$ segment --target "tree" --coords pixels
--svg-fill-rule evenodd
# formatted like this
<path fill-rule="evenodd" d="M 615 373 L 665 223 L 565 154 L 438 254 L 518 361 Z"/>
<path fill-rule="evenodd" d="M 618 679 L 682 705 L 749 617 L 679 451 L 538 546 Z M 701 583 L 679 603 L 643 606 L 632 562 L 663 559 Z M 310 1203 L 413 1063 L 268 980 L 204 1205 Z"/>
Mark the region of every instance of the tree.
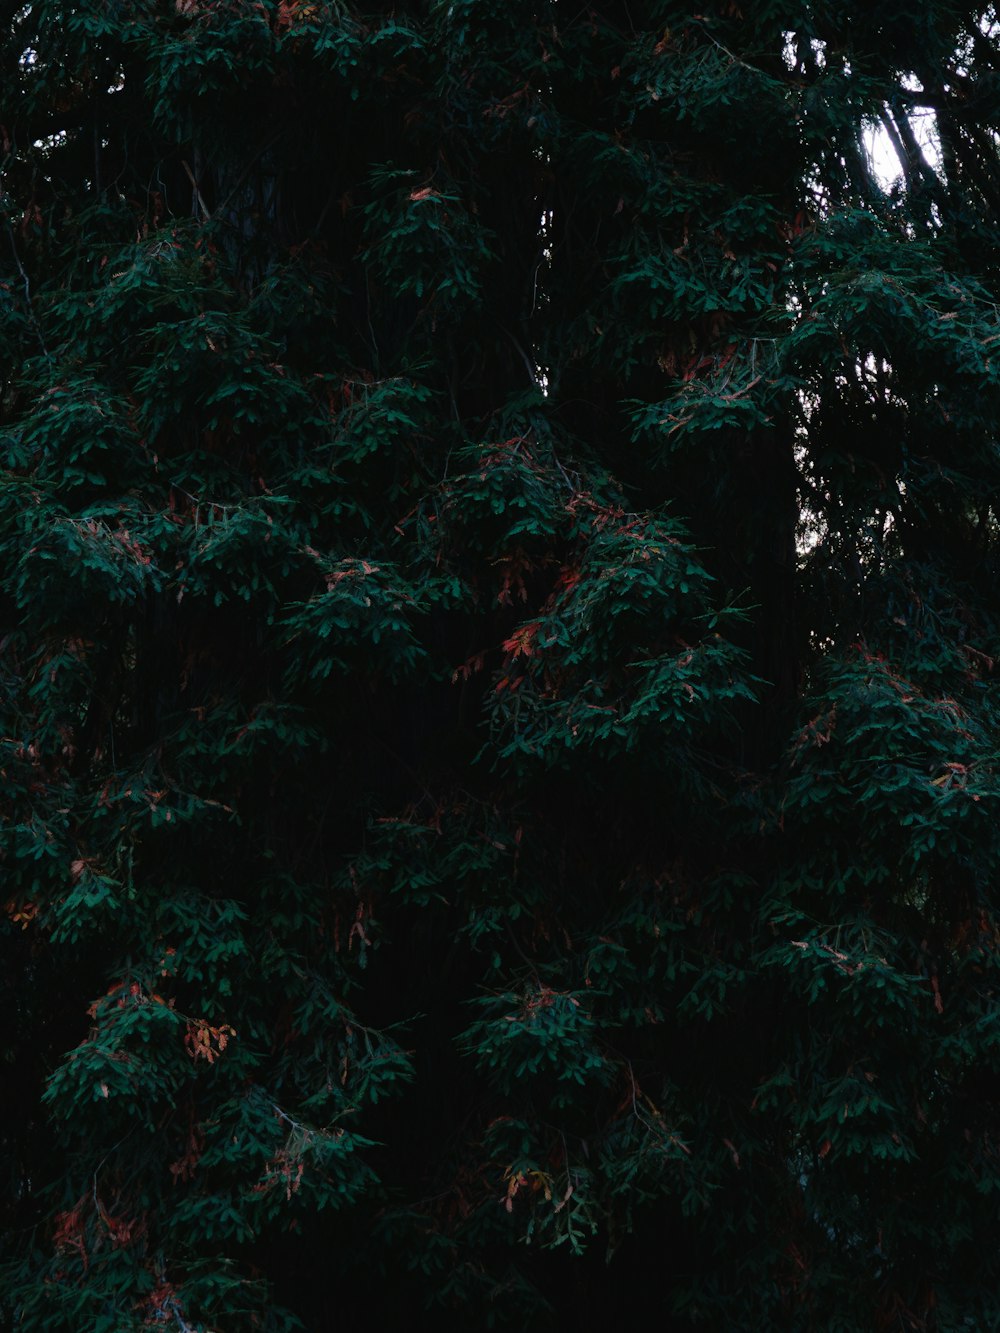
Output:
<path fill-rule="evenodd" d="M 550 0 L 382 5 L 268 0 L 112 0 L 74 8 L 36 0 L 12 12 L 4 43 L 0 608 L 4 1039 L 5 1317 L 18 1330 L 327 1328 L 337 1316 L 380 1328 L 431 1305 L 441 1326 L 591 1327 L 657 1306 L 676 1329 L 995 1328 L 1000 1172 L 998 612 L 1000 72 L 994 7 L 922 0 L 911 10 L 820 0 L 567 8 Z M 869 159 L 875 131 L 900 163 L 894 180 Z"/>

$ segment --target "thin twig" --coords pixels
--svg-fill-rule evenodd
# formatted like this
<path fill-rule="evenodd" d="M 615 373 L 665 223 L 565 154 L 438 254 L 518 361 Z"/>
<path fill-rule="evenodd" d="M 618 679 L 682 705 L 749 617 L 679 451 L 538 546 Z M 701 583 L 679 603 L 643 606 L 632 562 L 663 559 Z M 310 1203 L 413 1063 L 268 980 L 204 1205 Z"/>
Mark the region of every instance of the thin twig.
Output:
<path fill-rule="evenodd" d="M 52 358 L 48 349 L 34 308 L 29 278 L 19 255 L 12 226 L 8 220 L 7 229 L 14 260 L 23 282 L 26 306 L 30 321 L 37 337 L 43 353 L 50 362 Z"/>
<path fill-rule="evenodd" d="M 196 179 L 191 169 L 186 160 L 182 160 L 181 164 L 192 186 L 196 203 L 200 206 L 205 221 L 211 221 L 211 214 L 202 195 Z"/>

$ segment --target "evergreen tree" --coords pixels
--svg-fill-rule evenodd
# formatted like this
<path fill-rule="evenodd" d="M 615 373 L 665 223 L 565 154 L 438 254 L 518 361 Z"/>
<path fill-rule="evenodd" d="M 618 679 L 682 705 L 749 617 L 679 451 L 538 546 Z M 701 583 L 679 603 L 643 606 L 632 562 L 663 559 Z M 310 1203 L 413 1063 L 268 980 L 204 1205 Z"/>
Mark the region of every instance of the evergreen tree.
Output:
<path fill-rule="evenodd" d="M 598 1328 L 655 1310 L 671 1330 L 1000 1329 L 1000 601 L 1000 58 L 994 5 L 803 0 L 607 3 L 333 0 L 34 0 L 9 8 L 0 47 L 3 257 L 0 284 L 0 853 L 2 872 L 4 1318 L 24 1333 L 413 1327 L 426 1307 L 439 1327 Z M 873 133 L 898 159 L 896 178 L 870 161 Z"/>

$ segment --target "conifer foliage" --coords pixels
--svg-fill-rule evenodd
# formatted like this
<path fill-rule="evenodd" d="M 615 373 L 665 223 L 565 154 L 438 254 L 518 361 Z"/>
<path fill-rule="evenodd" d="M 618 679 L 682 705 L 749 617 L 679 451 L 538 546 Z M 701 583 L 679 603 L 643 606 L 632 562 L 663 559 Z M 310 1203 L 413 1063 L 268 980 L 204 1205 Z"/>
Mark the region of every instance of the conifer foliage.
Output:
<path fill-rule="evenodd" d="M 417 1327 L 599 1328 L 652 1308 L 669 1329 L 949 1330 L 1000 1326 L 1000 601 L 1000 59 L 995 8 L 956 1 L 761 0 L 573 5 L 563 0 L 93 0 L 7 6 L 0 46 L 0 837 L 2 1319 L 28 1333 Z"/>

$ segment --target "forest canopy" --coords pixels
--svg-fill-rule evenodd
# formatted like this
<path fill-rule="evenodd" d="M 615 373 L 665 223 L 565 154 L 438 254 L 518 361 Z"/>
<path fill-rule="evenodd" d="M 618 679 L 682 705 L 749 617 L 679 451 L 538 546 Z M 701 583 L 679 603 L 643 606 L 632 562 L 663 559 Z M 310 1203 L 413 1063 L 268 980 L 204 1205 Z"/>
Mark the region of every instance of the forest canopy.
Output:
<path fill-rule="evenodd" d="M 594 1329 L 654 1311 L 674 1330 L 950 1330 L 1000 1327 L 1000 600 L 1000 21 L 992 4 L 783 0 L 569 4 L 565 1 L 37 0 L 6 8 L 0 39 L 0 746 L 1 1321 L 23 1333 L 221 1332 L 412 1326 Z"/>

